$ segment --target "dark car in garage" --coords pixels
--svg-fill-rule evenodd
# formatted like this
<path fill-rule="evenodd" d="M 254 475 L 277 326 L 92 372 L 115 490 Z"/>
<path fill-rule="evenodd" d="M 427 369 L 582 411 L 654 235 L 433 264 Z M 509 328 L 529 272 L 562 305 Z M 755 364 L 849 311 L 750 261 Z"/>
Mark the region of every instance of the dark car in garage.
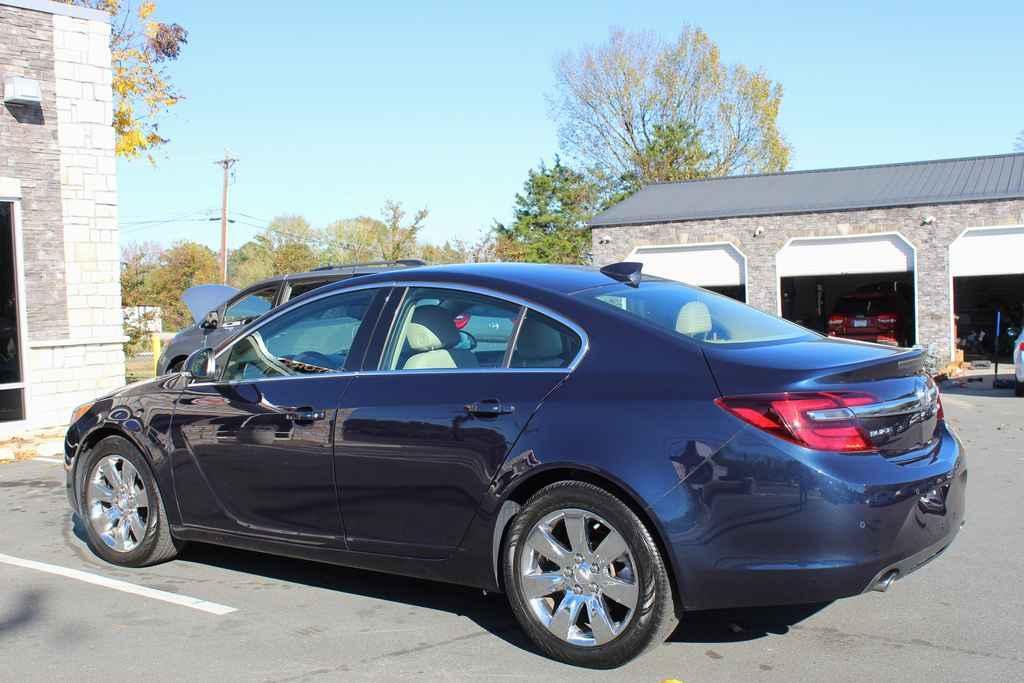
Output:
<path fill-rule="evenodd" d="M 636 263 L 596 268 L 518 264 L 476 264 L 378 273 L 318 288 L 264 315 L 218 346 L 195 352 L 182 372 L 124 388 L 77 408 L 66 436 L 67 493 L 93 552 L 115 565 L 140 566 L 172 559 L 187 541 L 201 541 L 502 591 L 525 632 L 542 652 L 571 664 L 599 668 L 617 667 L 663 641 L 688 610 L 822 602 L 888 588 L 947 549 L 963 521 L 967 470 L 962 446 L 943 416 L 937 388 L 923 372 L 923 353 L 826 337 L 706 290 L 642 275 Z"/>
<path fill-rule="evenodd" d="M 906 304 L 897 294 L 877 291 L 859 291 L 841 296 L 827 321 L 828 334 L 832 336 L 899 346 L 907 346 L 906 323 L 907 325 Z"/>

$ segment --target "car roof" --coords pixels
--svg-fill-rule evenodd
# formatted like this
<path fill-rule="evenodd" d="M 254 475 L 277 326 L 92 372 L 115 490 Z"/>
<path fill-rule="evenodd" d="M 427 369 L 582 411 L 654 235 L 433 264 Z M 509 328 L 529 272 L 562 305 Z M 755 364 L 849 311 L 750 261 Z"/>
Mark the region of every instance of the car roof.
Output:
<path fill-rule="evenodd" d="M 513 293 L 528 294 L 535 291 L 551 292 L 567 294 L 594 287 L 612 284 L 616 281 L 601 273 L 597 268 L 582 266 L 523 263 L 474 263 L 421 267 L 397 273 L 393 270 L 360 276 L 357 281 L 361 285 L 379 283 L 383 284 L 393 281 L 447 282 L 494 289 Z M 343 281 L 324 287 L 342 289 L 353 281 Z"/>

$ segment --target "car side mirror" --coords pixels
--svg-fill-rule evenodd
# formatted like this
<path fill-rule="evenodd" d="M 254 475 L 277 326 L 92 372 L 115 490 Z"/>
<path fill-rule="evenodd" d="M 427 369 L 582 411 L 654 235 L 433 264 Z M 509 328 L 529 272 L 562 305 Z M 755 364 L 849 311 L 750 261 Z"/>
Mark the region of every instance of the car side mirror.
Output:
<path fill-rule="evenodd" d="M 210 311 L 205 316 L 200 325 L 201 328 L 205 330 L 211 330 L 216 329 L 219 325 L 219 317 L 217 311 Z"/>
<path fill-rule="evenodd" d="M 192 353 L 186 360 L 184 366 L 185 372 L 191 380 L 206 381 L 213 379 L 216 373 L 215 356 L 212 348 L 206 347 Z"/>

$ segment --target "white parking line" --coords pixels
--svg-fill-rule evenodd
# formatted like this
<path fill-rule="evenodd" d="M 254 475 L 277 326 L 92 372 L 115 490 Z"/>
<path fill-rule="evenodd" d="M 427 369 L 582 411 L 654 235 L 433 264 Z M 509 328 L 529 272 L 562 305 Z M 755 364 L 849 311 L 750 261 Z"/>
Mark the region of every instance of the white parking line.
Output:
<path fill-rule="evenodd" d="M 0 553 L 0 562 L 11 565 L 57 575 L 116 590 L 190 608 L 217 615 L 224 615 L 236 611 L 235 608 L 187 596 L 145 587 L 83 571 L 15 557 Z"/>

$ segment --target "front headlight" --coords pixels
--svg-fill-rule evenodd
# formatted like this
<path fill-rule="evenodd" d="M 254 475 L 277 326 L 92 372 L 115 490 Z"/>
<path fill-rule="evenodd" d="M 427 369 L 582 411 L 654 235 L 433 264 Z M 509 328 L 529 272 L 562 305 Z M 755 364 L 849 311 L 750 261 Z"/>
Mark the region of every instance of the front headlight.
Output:
<path fill-rule="evenodd" d="M 70 422 L 71 425 L 75 424 L 79 419 L 95 405 L 95 402 L 87 402 L 75 408 L 72 414 Z"/>

